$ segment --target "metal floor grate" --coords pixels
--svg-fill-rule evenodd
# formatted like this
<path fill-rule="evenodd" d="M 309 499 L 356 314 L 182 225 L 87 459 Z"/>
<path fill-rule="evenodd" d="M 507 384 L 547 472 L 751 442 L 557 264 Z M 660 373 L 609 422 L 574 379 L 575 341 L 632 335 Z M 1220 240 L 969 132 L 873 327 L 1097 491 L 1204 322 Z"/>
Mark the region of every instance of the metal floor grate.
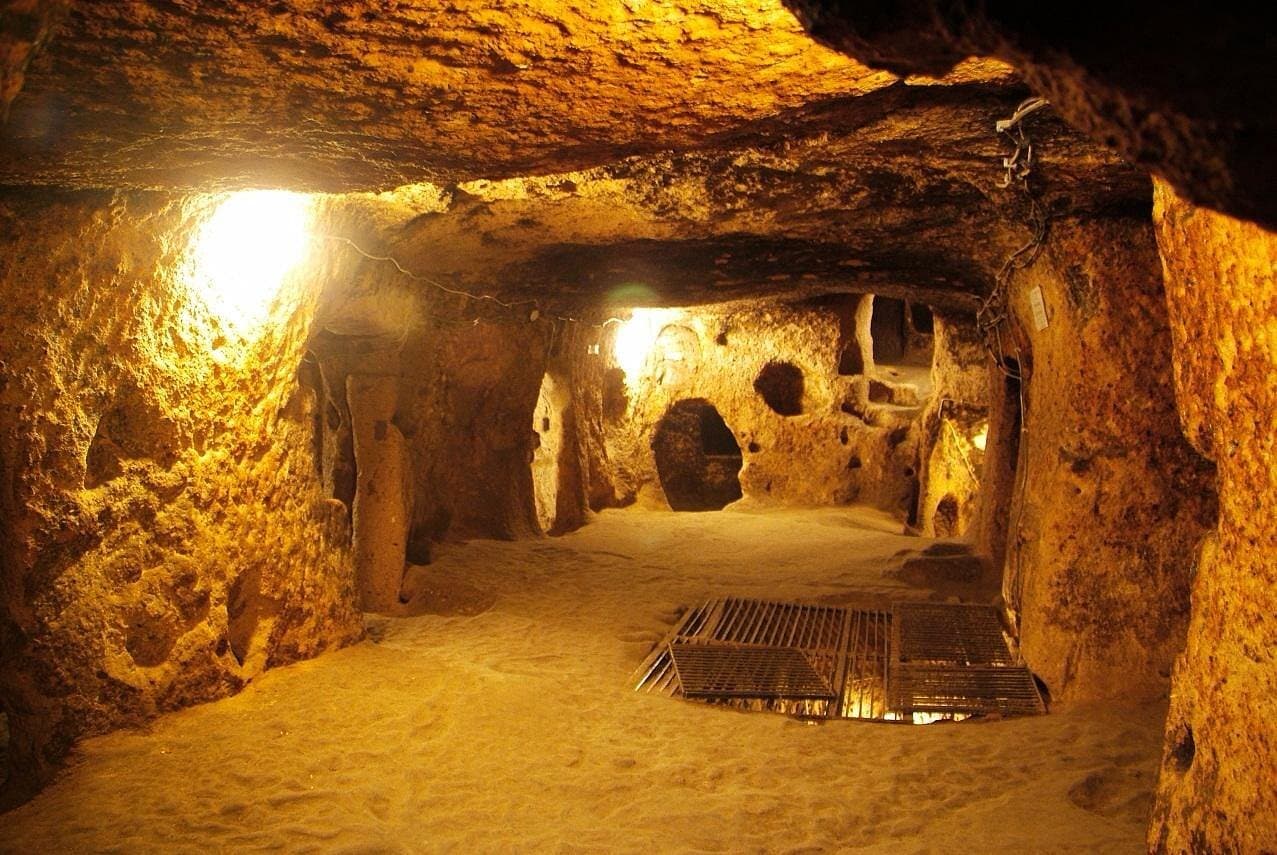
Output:
<path fill-rule="evenodd" d="M 986 605 L 948 604 L 924 602 L 896 603 L 893 607 L 897 659 L 908 662 L 1015 665 L 1016 661 L 1007 644 L 997 609 Z"/>
<path fill-rule="evenodd" d="M 888 716 L 887 674 L 890 657 L 892 617 L 888 611 L 858 609 L 850 611 L 851 621 L 842 696 L 836 715 L 843 718 L 884 719 Z"/>
<path fill-rule="evenodd" d="M 654 649 L 637 672 L 637 689 L 751 709 L 770 710 L 808 717 L 914 721 L 992 713 L 1013 714 L 1043 713 L 1044 706 L 1031 676 L 1012 653 L 993 607 L 912 602 L 895 604 L 890 611 L 733 598 L 712 600 L 688 611 L 664 641 Z"/>
<path fill-rule="evenodd" d="M 814 651 L 837 651 L 842 647 L 846 608 L 734 598 L 711 601 L 702 622 L 688 630 L 687 635 L 719 642 L 791 647 Z"/>
<path fill-rule="evenodd" d="M 781 698 L 834 700 L 836 696 L 828 676 L 818 672 L 803 651 L 790 647 L 727 645 L 716 643 L 701 644 L 684 641 L 670 643 L 671 659 L 684 696 L 695 698 Z"/>
<path fill-rule="evenodd" d="M 944 666 L 895 663 L 889 679 L 892 709 L 908 716 L 918 713 L 1006 714 L 1044 714 L 1045 708 L 1032 676 L 1027 668 L 1016 666 Z"/>

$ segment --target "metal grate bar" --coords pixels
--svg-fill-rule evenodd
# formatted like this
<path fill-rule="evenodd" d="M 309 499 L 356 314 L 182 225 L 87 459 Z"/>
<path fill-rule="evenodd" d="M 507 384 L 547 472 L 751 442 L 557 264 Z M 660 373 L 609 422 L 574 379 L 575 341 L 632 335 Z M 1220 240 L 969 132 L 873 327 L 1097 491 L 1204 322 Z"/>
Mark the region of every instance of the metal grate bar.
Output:
<path fill-rule="evenodd" d="M 840 712 L 841 717 L 877 719 L 884 718 L 886 711 L 886 695 L 887 659 L 882 655 L 884 651 L 880 639 L 886 635 L 892 617 L 885 611 L 855 610 L 850 613 L 850 626 L 844 696 Z"/>
<path fill-rule="evenodd" d="M 638 677 L 635 690 L 668 692 L 676 677 L 671 666 L 667 643 L 663 643 L 654 649 L 644 660 L 634 674 Z M 676 624 L 671 632 L 670 637 L 679 637 L 685 634 L 696 634 L 704 627 L 708 613 L 716 602 L 710 601 L 698 607 L 688 610 Z"/>
<path fill-rule="evenodd" d="M 722 698 L 807 699 L 832 700 L 835 696 L 828 679 L 818 671 L 800 650 L 785 647 L 702 644 L 677 641 L 669 645 L 671 658 L 684 696 L 696 698 Z"/>
<path fill-rule="evenodd" d="M 935 666 L 898 663 L 891 672 L 892 708 L 906 714 L 917 712 L 966 713 L 1040 714 L 1046 711 L 1029 669 L 1022 667 L 992 666 Z"/>
<path fill-rule="evenodd" d="M 983 664 L 1014 665 L 1016 660 L 1008 647 L 996 609 L 991 606 L 910 602 L 894 604 L 896 643 L 896 657 L 903 662 L 923 662 L 978 665 Z"/>
<path fill-rule="evenodd" d="M 1030 672 L 1018 663 L 1002 631 L 996 610 L 990 607 L 916 602 L 894 604 L 890 611 L 730 598 L 712 600 L 688 611 L 663 643 L 646 658 L 636 674 L 638 689 L 756 709 L 766 709 L 806 716 L 912 721 L 914 712 L 934 718 L 950 718 L 983 713 L 1026 714 L 1046 711 Z"/>

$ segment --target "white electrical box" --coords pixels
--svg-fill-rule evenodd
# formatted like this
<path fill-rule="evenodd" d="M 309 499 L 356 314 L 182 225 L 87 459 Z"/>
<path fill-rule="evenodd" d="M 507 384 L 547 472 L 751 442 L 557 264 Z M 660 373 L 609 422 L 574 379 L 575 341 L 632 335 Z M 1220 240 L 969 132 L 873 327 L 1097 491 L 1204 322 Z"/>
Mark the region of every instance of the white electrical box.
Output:
<path fill-rule="evenodd" d="M 1042 291 L 1040 286 L 1034 286 L 1029 293 L 1029 300 L 1034 322 L 1035 330 L 1040 331 L 1046 329 L 1049 324 L 1045 303 Z"/>

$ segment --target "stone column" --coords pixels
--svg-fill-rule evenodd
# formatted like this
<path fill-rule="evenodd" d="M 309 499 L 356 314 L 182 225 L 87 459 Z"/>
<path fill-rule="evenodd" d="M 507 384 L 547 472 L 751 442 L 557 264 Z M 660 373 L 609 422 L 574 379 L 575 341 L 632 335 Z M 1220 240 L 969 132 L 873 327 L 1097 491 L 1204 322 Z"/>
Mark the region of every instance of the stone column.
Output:
<path fill-rule="evenodd" d="M 407 487 L 408 465 L 404 436 L 392 422 L 397 404 L 397 378 L 393 376 L 352 374 L 347 379 L 347 395 L 353 427 L 357 481 L 353 512 L 353 539 L 355 576 L 362 607 L 365 611 L 384 612 L 397 607 L 403 577 L 410 512 Z"/>
<path fill-rule="evenodd" d="M 873 376 L 875 368 L 873 342 L 871 329 L 874 303 L 874 295 L 866 294 L 861 297 L 856 309 L 854 319 L 856 344 L 861 354 L 862 372 L 865 376 Z"/>

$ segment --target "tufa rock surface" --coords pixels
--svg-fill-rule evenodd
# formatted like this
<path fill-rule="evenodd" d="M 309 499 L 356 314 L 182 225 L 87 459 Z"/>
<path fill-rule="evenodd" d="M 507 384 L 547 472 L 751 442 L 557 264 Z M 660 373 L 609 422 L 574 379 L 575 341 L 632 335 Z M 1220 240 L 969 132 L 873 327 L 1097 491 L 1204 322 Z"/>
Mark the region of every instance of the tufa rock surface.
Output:
<path fill-rule="evenodd" d="M 589 170 L 499 181 L 477 180 L 450 187 L 417 184 L 386 193 L 342 197 L 373 233 L 360 247 L 375 255 L 393 255 L 430 294 L 428 282 L 541 305 L 574 317 L 599 305 L 695 305 L 756 297 L 802 297 L 849 290 L 901 297 L 972 313 L 1002 260 L 1023 242 L 1017 193 L 997 187 L 1004 174 L 998 160 L 1010 150 L 991 128 L 1014 108 L 1021 93 L 950 86 L 943 103 L 923 106 L 896 99 L 850 133 L 827 115 L 816 132 L 796 130 L 786 139 L 718 151 L 636 158 Z M 1084 139 L 1047 112 L 1031 119 L 1037 162 L 1033 185 L 1052 216 L 1147 212 L 1151 200 L 1148 179 Z"/>
<path fill-rule="evenodd" d="M 1269 713 L 1277 686 L 1277 560 L 1277 465 L 1277 234 L 1192 205 L 1158 181 L 1155 212 L 1176 361 L 1175 376 L 1180 415 L 1191 443 L 1219 467 L 1219 522 L 1197 551 L 1187 646 L 1174 668 L 1166 741 L 1149 843 L 1156 851 L 1277 851 L 1277 724 Z"/>
<path fill-rule="evenodd" d="M 346 508 L 325 498 L 315 469 L 310 430 L 316 401 L 296 380 L 315 295 L 295 276 L 259 336 L 244 339 L 226 327 L 188 278 L 185 254 L 193 228 L 208 215 L 213 199 L 114 194 L 30 195 L 9 192 L 0 197 L 0 462 L 0 694 L 11 732 L 7 801 L 30 795 L 76 739 L 235 691 L 266 668 L 318 654 L 361 636 L 351 571 Z"/>
<path fill-rule="evenodd" d="M 28 66 L 45 45 L 70 5 L 69 0 L 1 0 L 0 5 L 0 123 L 7 119 L 9 106 L 22 88 Z"/>
<path fill-rule="evenodd" d="M 423 180 L 446 182 L 561 172 L 666 150 L 695 148 L 792 129 L 813 106 L 830 106 L 849 127 L 880 111 L 869 96 L 907 86 L 893 74 L 870 69 L 813 41 L 778 0 L 582 3 L 519 0 L 496 7 L 482 0 L 439 3 L 373 2 L 187 2 L 86 0 L 75 3 L 47 49 L 32 62 L 0 139 L 0 176 L 8 183 L 138 187 L 281 186 L 314 190 L 382 189 Z M 944 82 L 1003 84 L 1014 78 L 1000 61 L 971 61 Z M 943 96 L 944 85 L 924 79 L 903 94 L 921 103 Z"/>
<path fill-rule="evenodd" d="M 855 294 L 798 304 L 736 304 L 639 314 L 629 323 L 647 323 L 646 350 L 633 366 L 618 365 L 613 355 L 620 324 L 604 327 L 599 356 L 584 356 L 602 362 L 601 422 L 606 460 L 594 468 L 606 478 L 615 502 L 626 503 L 647 494 L 655 502 L 679 507 L 680 501 L 668 495 L 670 471 L 703 470 L 696 480 L 721 499 L 697 508 L 719 507 L 742 496 L 747 506 L 866 503 L 895 513 L 902 519 L 911 517 L 917 496 L 918 418 L 922 408 L 869 400 L 870 376 L 840 373 L 840 353 L 849 344 L 856 346 L 853 327 L 841 318 L 854 311 L 861 298 Z M 714 429 L 705 420 L 719 418 L 726 427 Z M 717 482 L 739 482 L 734 494 Z M 674 455 L 662 473 L 662 454 Z M 697 416 L 708 406 L 717 416 Z M 695 486 L 679 483 L 680 495 Z M 929 367 L 917 367 L 915 373 L 927 376 Z"/>
<path fill-rule="evenodd" d="M 1057 700 L 1158 697 L 1164 694 L 1172 661 L 1184 643 L 1196 544 L 1215 520 L 1214 468 L 1185 441 L 1176 420 L 1169 329 L 1152 230 L 1149 224 L 1121 219 L 1054 222 L 1042 258 L 1013 280 L 1010 300 L 1016 323 L 1009 352 L 1027 376 L 1016 488 L 1011 509 L 1003 596 L 1018 619 L 1023 655 Z M 1031 305 L 1039 288 L 1047 326 L 1042 327 Z M 1009 396 L 1000 405 L 1019 405 Z"/>
<path fill-rule="evenodd" d="M 1047 98 L 1074 127 L 1162 177 L 1195 202 L 1271 227 L 1277 226 L 1277 173 L 1271 153 L 1277 143 L 1277 116 L 1270 107 L 1277 93 L 1268 22 L 1258 8 L 1206 8 L 1135 2 L 1105 9 L 1102 24 L 1046 6 L 909 0 L 861 5 L 843 0 L 786 0 L 817 38 L 870 65 L 897 73 L 942 75 L 970 56 L 996 57 L 1013 65 L 1032 89 Z"/>

